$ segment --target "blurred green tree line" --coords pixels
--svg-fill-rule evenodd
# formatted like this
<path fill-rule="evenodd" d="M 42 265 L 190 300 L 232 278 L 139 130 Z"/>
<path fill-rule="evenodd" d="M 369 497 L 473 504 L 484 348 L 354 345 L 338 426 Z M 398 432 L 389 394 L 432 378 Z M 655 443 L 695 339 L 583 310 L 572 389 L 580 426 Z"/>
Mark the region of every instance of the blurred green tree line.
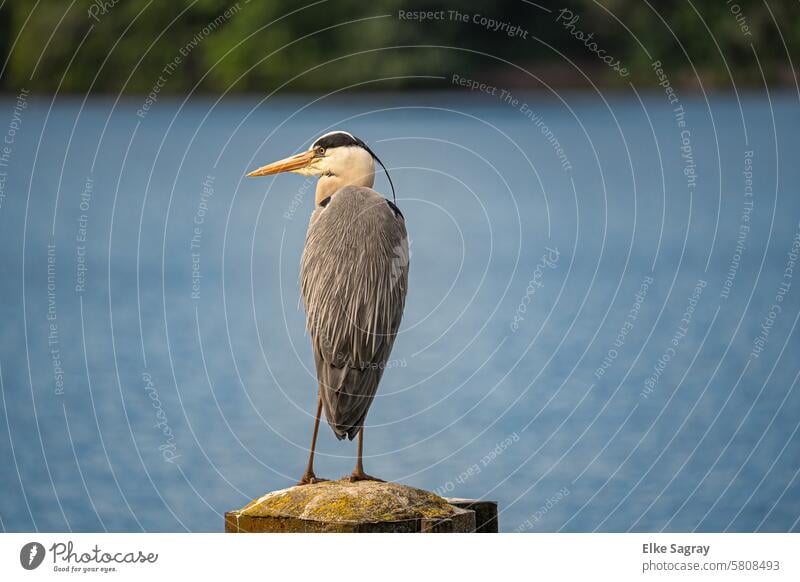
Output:
<path fill-rule="evenodd" d="M 559 2 L 512 0 L 462 2 L 379 0 L 265 0 L 6 0 L 0 9 L 0 59 L 4 64 L 0 89 L 8 93 L 22 86 L 34 90 L 69 92 L 148 93 L 158 86 L 160 93 L 213 92 L 326 91 L 353 85 L 365 90 L 393 90 L 406 87 L 429 89 L 452 86 L 424 77 L 458 72 L 512 87 L 536 87 L 538 82 L 508 63 L 523 67 L 553 86 L 588 86 L 589 80 L 600 85 L 656 84 L 650 64 L 659 59 L 675 85 L 692 84 L 698 74 L 706 85 L 724 88 L 731 86 L 730 71 L 736 84 L 761 85 L 761 69 L 770 85 L 794 82 L 790 59 L 795 60 L 800 39 L 800 5 L 795 1 L 701 0 L 566 0 Z M 623 79 L 587 48 L 592 42 L 625 65 L 631 75 Z M 414 17 L 398 17 L 400 12 L 433 11 L 444 18 L 421 21 Z M 450 9 L 467 15 L 467 21 L 452 18 Z M 564 9 L 579 17 L 569 27 Z"/>

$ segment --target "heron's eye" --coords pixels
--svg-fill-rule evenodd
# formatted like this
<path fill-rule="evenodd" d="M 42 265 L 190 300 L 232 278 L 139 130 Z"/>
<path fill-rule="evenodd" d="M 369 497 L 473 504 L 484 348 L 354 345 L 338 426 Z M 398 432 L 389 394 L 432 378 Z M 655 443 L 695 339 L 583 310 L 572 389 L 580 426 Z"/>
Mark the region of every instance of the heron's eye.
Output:
<path fill-rule="evenodd" d="M 325 148 L 321 146 L 320 146 L 316 148 L 316 154 L 319 156 L 323 156 L 325 153 Z"/>

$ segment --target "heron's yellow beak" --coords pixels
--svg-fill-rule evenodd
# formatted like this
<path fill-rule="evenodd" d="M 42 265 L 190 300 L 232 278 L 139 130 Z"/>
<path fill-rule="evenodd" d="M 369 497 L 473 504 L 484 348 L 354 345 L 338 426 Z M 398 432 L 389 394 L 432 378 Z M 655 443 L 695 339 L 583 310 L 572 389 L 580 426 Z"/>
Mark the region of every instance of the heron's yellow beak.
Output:
<path fill-rule="evenodd" d="M 247 174 L 248 177 L 266 176 L 283 172 L 288 172 L 300 169 L 309 165 L 315 157 L 314 151 L 307 151 L 272 163 L 261 167 Z"/>

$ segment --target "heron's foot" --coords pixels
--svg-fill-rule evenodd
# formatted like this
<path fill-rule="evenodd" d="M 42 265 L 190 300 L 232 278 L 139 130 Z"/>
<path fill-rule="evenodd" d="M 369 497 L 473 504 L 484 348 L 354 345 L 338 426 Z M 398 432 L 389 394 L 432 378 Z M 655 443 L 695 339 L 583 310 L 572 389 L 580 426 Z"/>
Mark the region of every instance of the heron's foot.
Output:
<path fill-rule="evenodd" d="M 367 474 L 362 470 L 354 470 L 352 474 L 349 477 L 349 481 L 352 483 L 360 481 L 368 481 L 385 482 L 385 481 L 376 477 Z"/>
<path fill-rule="evenodd" d="M 319 482 L 327 481 L 327 479 L 317 477 L 313 472 L 306 472 L 297 484 L 298 486 L 312 484 L 321 483 Z"/>

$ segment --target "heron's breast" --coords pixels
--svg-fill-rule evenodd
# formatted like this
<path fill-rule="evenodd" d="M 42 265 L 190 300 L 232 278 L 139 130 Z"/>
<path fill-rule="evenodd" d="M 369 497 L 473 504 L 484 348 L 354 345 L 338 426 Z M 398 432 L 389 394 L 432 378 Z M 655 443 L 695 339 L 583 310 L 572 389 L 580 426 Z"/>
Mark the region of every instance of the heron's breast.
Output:
<path fill-rule="evenodd" d="M 387 235 L 391 237 L 392 231 L 398 232 L 405 227 L 397 223 L 397 219 L 386 199 L 372 189 L 363 187 L 347 187 L 338 191 L 322 206 L 318 206 L 312 215 L 309 230 L 309 238 L 306 244 L 318 241 L 332 248 L 352 248 L 360 243 L 364 246 L 379 244 L 387 240 Z"/>

